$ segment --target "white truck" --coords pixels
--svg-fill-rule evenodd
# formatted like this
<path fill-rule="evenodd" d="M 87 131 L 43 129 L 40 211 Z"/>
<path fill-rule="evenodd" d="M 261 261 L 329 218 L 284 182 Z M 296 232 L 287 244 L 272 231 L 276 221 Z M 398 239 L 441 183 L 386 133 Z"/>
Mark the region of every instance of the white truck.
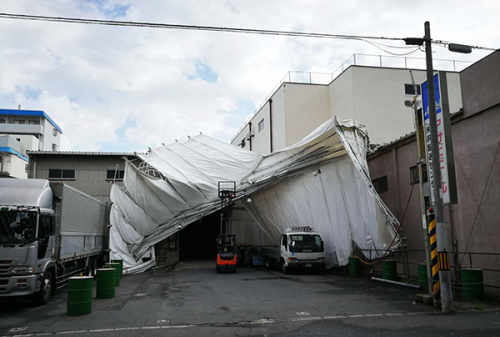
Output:
<path fill-rule="evenodd" d="M 0 297 L 19 296 L 31 296 L 33 301 L 38 304 L 46 304 L 52 291 L 66 285 L 69 277 L 81 274 L 93 275 L 106 254 L 110 206 L 61 182 L 51 182 L 41 179 L 0 179 Z"/>
<path fill-rule="evenodd" d="M 321 271 L 325 271 L 325 260 L 324 243 L 319 234 L 313 231 L 312 227 L 292 227 L 282 234 L 278 246 L 260 246 L 260 253 L 265 259 L 267 268 L 273 265 L 279 264 L 284 274 L 286 274 L 292 269 L 314 269 Z"/>

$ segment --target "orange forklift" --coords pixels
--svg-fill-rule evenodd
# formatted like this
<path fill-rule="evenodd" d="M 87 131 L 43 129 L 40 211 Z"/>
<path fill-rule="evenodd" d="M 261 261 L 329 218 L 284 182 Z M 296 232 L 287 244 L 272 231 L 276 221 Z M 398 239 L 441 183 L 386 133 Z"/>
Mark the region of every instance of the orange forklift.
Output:
<path fill-rule="evenodd" d="M 228 272 L 236 273 L 237 265 L 237 255 L 235 250 L 236 246 L 236 236 L 231 234 L 231 214 L 233 202 L 232 200 L 235 195 L 236 187 L 236 183 L 233 181 L 220 181 L 218 184 L 218 194 L 221 201 L 221 210 L 220 215 L 221 219 L 220 226 L 220 233 L 217 239 L 217 252 L 216 271 L 217 273 Z"/>

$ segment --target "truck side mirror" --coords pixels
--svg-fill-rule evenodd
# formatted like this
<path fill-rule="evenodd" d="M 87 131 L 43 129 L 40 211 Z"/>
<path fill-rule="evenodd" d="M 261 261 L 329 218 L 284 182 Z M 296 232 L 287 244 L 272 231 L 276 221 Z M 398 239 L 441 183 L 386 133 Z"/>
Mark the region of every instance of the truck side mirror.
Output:
<path fill-rule="evenodd" d="M 324 252 L 324 241 L 321 241 L 321 248 Z"/>

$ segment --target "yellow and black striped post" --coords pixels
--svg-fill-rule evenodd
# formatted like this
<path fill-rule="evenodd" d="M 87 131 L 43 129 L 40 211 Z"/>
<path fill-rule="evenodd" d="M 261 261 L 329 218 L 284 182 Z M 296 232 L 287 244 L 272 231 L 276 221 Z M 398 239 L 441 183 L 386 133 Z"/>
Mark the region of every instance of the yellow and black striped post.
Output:
<path fill-rule="evenodd" d="M 439 257 L 437 247 L 437 240 L 436 223 L 434 214 L 431 208 L 429 211 L 429 217 L 430 223 L 428 227 L 429 229 L 430 240 L 431 250 L 431 260 L 432 282 L 432 288 L 433 294 L 437 294 L 440 288 L 439 277 L 439 271 L 440 267 L 439 262 Z"/>

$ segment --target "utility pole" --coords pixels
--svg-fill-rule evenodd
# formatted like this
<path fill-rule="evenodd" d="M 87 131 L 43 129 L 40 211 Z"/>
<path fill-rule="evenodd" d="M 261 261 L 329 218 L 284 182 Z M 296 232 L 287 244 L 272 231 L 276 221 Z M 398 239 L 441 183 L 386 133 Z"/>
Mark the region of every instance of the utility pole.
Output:
<path fill-rule="evenodd" d="M 412 102 L 408 106 L 413 108 L 414 116 L 414 123 L 416 135 L 418 162 L 417 170 L 418 168 L 421 211 L 423 231 L 427 277 L 428 291 L 429 295 L 432 295 L 432 283 L 429 240 L 427 219 L 426 214 L 426 205 L 424 192 L 423 165 L 424 165 L 425 149 L 421 147 L 424 142 L 423 123 L 419 123 L 418 103 L 417 99 L 418 95 L 417 86 L 415 82 L 412 70 L 410 70 L 411 79 L 415 94 Z"/>
<path fill-rule="evenodd" d="M 438 253 L 440 257 L 448 252 L 447 241 L 444 219 L 444 207 L 440 192 L 441 186 L 441 181 L 437 124 L 435 98 L 435 92 L 431 44 L 430 24 L 427 20 L 424 25 L 425 30 L 424 41 L 426 57 L 428 93 L 429 101 L 430 133 L 431 139 L 432 163 L 433 177 L 432 192 L 435 204 L 435 216 L 437 236 Z M 442 312 L 449 313 L 452 311 L 452 299 L 450 273 L 449 270 L 440 269 L 439 272 L 441 301 Z"/>

